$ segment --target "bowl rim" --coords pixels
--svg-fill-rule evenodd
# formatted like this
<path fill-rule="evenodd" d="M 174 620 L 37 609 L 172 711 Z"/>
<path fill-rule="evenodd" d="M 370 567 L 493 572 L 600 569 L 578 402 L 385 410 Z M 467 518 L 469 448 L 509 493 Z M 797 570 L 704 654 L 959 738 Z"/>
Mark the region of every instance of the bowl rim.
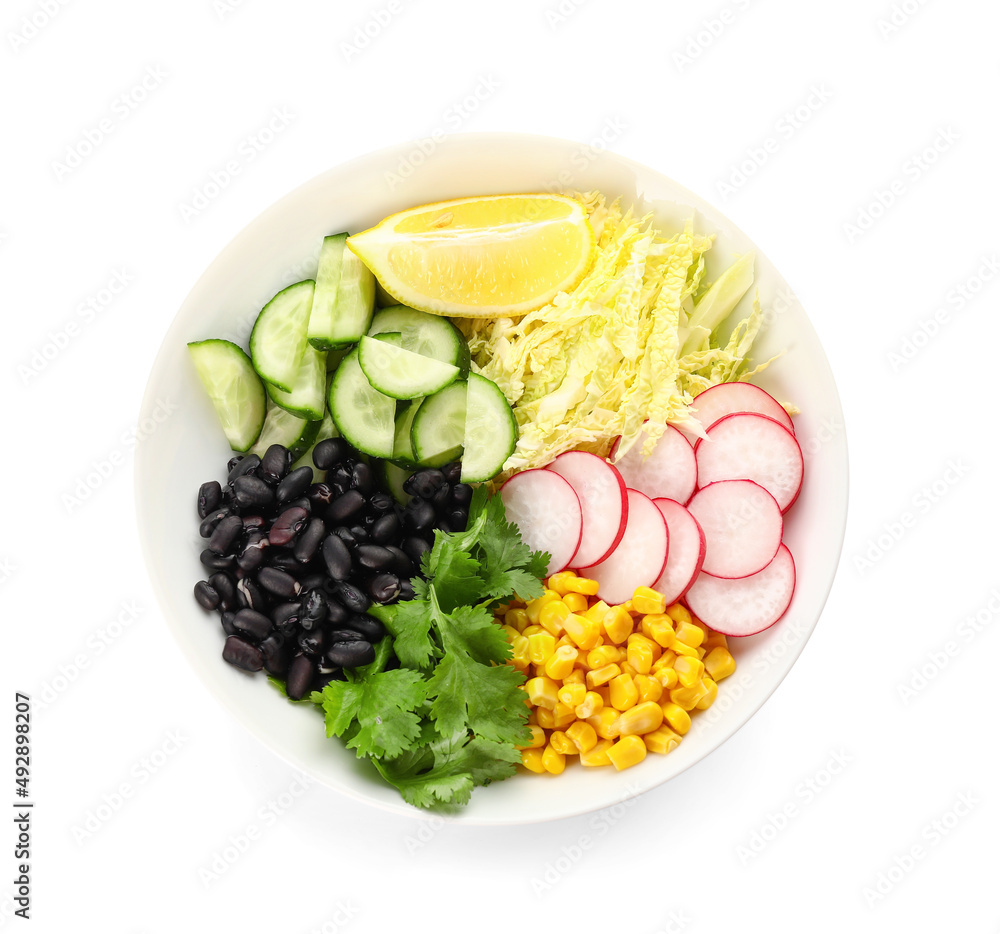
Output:
<path fill-rule="evenodd" d="M 818 345 L 829 372 L 832 394 L 829 400 L 843 428 L 839 440 L 842 452 L 837 470 L 842 485 L 843 505 L 837 528 L 825 530 L 829 539 L 835 540 L 831 574 L 823 587 L 816 592 L 815 617 L 788 653 L 783 672 L 752 706 L 746 705 L 706 751 L 669 776 L 640 786 L 633 792 L 611 800 L 575 806 L 551 815 L 501 818 L 470 815 L 465 812 L 445 813 L 413 807 L 399 797 L 393 801 L 377 801 L 347 785 L 332 785 L 291 751 L 273 745 L 266 730 L 242 711 L 218 679 L 204 676 L 203 656 L 181 636 L 180 623 L 173 618 L 163 576 L 153 573 L 154 562 L 149 541 L 150 507 L 142 482 L 150 445 L 137 442 L 133 467 L 133 492 L 136 522 L 144 567 L 161 612 L 174 640 L 196 675 L 209 692 L 267 750 L 329 789 L 370 806 L 411 818 L 434 819 L 474 826 L 517 826 L 569 819 L 596 812 L 663 785 L 711 757 L 758 713 L 787 676 L 819 624 L 842 562 L 850 499 L 848 440 L 841 399 L 825 350 Z M 212 274 L 213 267 L 240 251 L 244 242 L 285 210 L 284 203 L 323 185 L 325 179 L 355 171 L 370 162 L 410 151 L 418 140 L 410 139 L 374 149 L 328 168 L 288 190 L 243 225 L 209 261 L 175 311 L 151 365 L 139 410 L 139 422 L 150 415 L 157 403 L 154 378 L 173 341 L 184 328 L 184 311 Z M 656 168 L 606 149 L 600 155 L 639 173 L 659 175 L 699 210 L 707 209 L 726 219 L 729 233 L 754 245 L 755 252 L 781 274 L 752 238 L 728 218 L 718 207 Z M 447 134 L 442 143 L 474 146 L 496 141 L 520 147 L 547 145 L 585 147 L 585 142 L 550 135 L 500 131 Z"/>

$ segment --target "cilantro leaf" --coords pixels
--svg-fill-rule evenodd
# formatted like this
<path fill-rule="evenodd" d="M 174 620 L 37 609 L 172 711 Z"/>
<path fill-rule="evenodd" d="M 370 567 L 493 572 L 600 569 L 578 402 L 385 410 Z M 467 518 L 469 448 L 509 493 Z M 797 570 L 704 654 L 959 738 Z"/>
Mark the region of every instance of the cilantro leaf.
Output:
<path fill-rule="evenodd" d="M 482 599 L 483 584 L 480 578 L 480 563 L 464 548 L 461 540 L 465 533 L 446 533 L 437 531 L 432 549 L 422 560 L 422 568 L 426 577 L 431 580 L 439 602 L 448 611 L 462 605 L 475 603 Z"/>
<path fill-rule="evenodd" d="M 343 736 L 355 720 L 360 728 L 347 744 L 349 748 L 355 748 L 359 757 L 370 755 L 376 756 L 397 755 L 409 747 L 420 734 L 420 718 L 414 711 L 426 698 L 427 684 L 420 672 L 400 668 L 371 674 L 361 681 L 332 681 L 321 691 L 328 736 Z"/>
<path fill-rule="evenodd" d="M 432 619 L 426 600 L 415 599 L 388 606 L 373 605 L 368 612 L 382 621 L 393 637 L 393 646 L 396 656 L 404 667 L 415 669 L 422 669 L 428 667 L 433 659 L 441 654 L 431 635 Z"/>

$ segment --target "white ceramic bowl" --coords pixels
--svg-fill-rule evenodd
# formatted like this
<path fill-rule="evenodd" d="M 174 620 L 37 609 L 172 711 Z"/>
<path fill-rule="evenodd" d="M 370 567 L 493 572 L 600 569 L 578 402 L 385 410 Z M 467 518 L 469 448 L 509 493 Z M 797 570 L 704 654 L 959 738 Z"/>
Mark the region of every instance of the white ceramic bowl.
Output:
<path fill-rule="evenodd" d="M 599 190 L 654 213 L 662 227 L 676 227 L 693 214 L 697 230 L 717 235 L 709 260 L 710 277 L 754 244 L 714 207 L 651 168 L 561 139 L 507 134 L 475 134 L 450 137 L 427 156 L 410 143 L 376 152 L 329 171 L 296 189 L 258 217 L 213 261 L 180 308 L 153 366 L 142 407 L 141 424 L 155 425 L 137 448 L 135 483 L 140 536 L 149 572 L 168 624 L 196 672 L 231 713 L 273 751 L 328 786 L 367 803 L 414 816 L 418 814 L 338 741 L 325 738 L 322 720 L 313 710 L 284 702 L 259 674 L 250 677 L 221 661 L 223 634 L 215 616 L 209 617 L 193 602 L 192 587 L 205 573 L 197 558 L 205 543 L 198 537 L 195 498 L 200 482 L 220 475 L 230 454 L 210 404 L 187 357 L 186 341 L 225 336 L 245 344 L 256 313 L 278 289 L 314 274 L 321 237 L 340 230 L 358 231 L 401 209 L 417 204 L 470 195 L 561 189 Z M 786 675 L 818 621 L 838 564 L 846 522 L 848 469 L 841 408 L 831 370 L 807 316 L 776 269 L 758 249 L 756 271 L 762 306 L 771 310 L 756 358 L 787 350 L 758 382 L 774 394 L 799 406 L 796 429 L 806 455 L 805 484 L 787 519 L 785 538 L 797 561 L 798 583 L 792 604 L 783 621 L 757 636 L 733 640 L 738 672 L 721 684 L 716 705 L 699 715 L 680 747 L 668 756 L 651 756 L 631 770 L 570 768 L 560 777 L 521 775 L 474 792 L 472 802 L 456 820 L 484 824 L 535 822 L 590 812 L 671 779 L 718 747 L 756 712 Z"/>

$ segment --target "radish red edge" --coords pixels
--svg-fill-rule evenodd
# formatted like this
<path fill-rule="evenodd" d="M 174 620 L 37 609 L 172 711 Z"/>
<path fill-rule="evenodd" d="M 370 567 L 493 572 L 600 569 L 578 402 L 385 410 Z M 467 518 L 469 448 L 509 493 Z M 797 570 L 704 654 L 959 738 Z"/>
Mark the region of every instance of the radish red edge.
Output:
<path fill-rule="evenodd" d="M 697 520 L 682 504 L 668 498 L 657 498 L 652 501 L 664 516 L 667 523 L 669 544 L 667 558 L 664 569 L 652 588 L 661 594 L 669 605 L 683 597 L 694 583 L 701 571 L 706 552 L 706 540 L 704 532 Z M 690 564 L 690 556 L 686 557 L 691 569 L 683 568 L 682 583 L 679 587 L 675 580 L 668 589 L 667 576 L 670 572 L 672 563 L 676 560 L 685 540 L 692 532 L 698 537 L 698 547 L 693 564 Z"/>
<path fill-rule="evenodd" d="M 735 381 L 714 385 L 704 390 L 696 396 L 692 402 L 692 407 L 703 428 L 707 431 L 712 424 L 731 414 L 761 414 L 774 419 L 794 435 L 795 433 L 793 421 L 779 402 L 765 390 L 755 384 L 743 381 Z M 731 399 L 717 406 L 717 411 L 723 414 L 708 413 L 711 420 L 707 422 L 698 410 L 698 400 L 702 399 L 702 408 L 713 400 L 738 395 L 742 397 L 735 405 Z M 749 405 L 745 404 L 747 399 L 751 400 Z"/>
<path fill-rule="evenodd" d="M 698 487 L 698 466 L 691 444 L 685 434 L 675 426 L 666 423 L 664 432 L 648 459 L 642 459 L 641 448 L 645 440 L 645 429 L 646 421 L 640 436 L 633 446 L 614 466 L 618 468 L 627 486 L 645 494 L 653 499 L 665 498 L 686 504 Z M 614 459 L 621 441 L 621 436 L 617 436 L 611 448 L 608 459 Z M 656 472 L 660 476 L 654 480 L 647 475 L 659 461 L 665 461 Z"/>

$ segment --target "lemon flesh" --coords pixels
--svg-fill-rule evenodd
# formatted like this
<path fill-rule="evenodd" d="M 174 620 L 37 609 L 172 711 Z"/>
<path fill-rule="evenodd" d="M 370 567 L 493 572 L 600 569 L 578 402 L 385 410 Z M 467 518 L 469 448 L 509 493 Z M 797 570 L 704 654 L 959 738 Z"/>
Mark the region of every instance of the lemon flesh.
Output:
<path fill-rule="evenodd" d="M 348 238 L 347 244 L 372 271 L 386 292 L 402 304 L 430 313 L 462 317 L 494 317 L 525 314 L 551 301 L 560 292 L 574 289 L 589 269 L 596 253 L 595 236 L 582 204 L 570 198 L 547 193 L 466 198 L 424 205 L 389 216 L 378 225 Z"/>

